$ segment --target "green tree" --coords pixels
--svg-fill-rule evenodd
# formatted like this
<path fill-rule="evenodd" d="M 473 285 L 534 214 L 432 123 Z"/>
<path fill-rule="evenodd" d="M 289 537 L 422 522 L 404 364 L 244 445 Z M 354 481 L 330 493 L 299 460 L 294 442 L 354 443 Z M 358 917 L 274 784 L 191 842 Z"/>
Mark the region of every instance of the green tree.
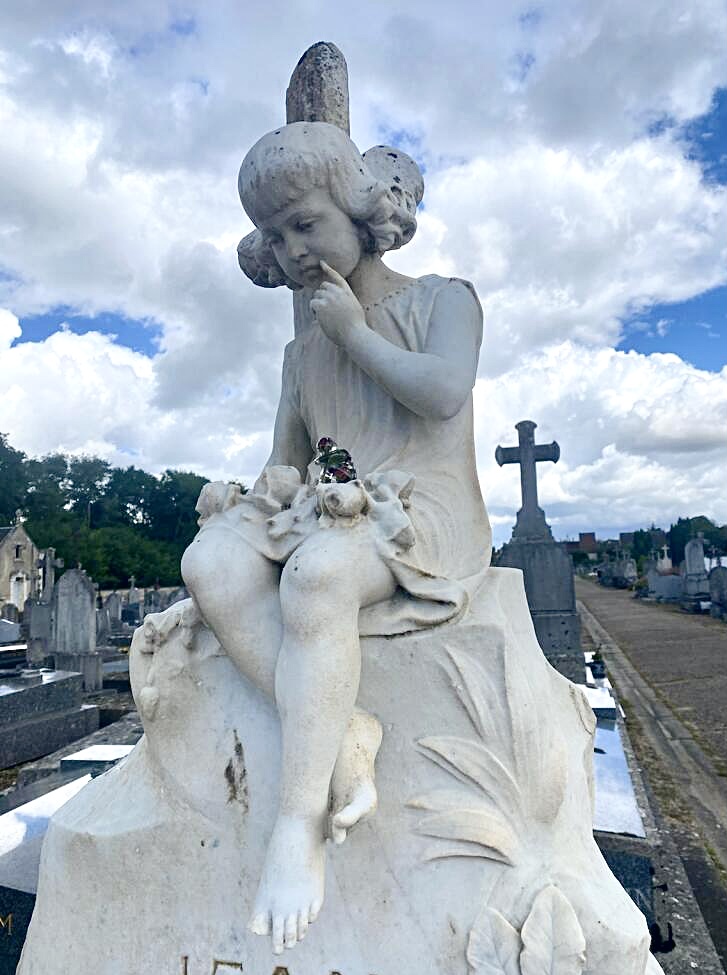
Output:
<path fill-rule="evenodd" d="M 651 554 L 652 548 L 652 541 L 651 536 L 648 531 L 640 529 L 634 532 L 634 537 L 632 547 L 632 556 L 636 561 L 640 558 L 647 557 Z"/>
<path fill-rule="evenodd" d="M 25 464 L 26 458 L 24 453 L 12 447 L 8 442 L 7 435 L 0 433 L 0 525 L 8 525 L 14 522 L 16 509 L 23 509 L 27 487 Z"/>
<path fill-rule="evenodd" d="M 699 532 L 703 532 L 708 547 L 712 547 L 720 554 L 727 554 L 724 546 L 727 539 L 727 531 L 725 526 L 717 527 L 713 521 L 704 515 L 688 518 L 679 518 L 676 523 L 672 524 L 668 534 L 670 551 L 673 564 L 678 565 L 683 561 L 686 543 Z"/>

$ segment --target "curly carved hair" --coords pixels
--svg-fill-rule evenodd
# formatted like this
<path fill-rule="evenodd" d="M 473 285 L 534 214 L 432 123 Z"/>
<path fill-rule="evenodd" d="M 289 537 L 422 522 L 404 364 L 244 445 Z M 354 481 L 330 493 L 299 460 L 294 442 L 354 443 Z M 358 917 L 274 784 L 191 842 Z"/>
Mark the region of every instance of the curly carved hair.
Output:
<path fill-rule="evenodd" d="M 416 231 L 416 207 L 423 195 L 423 181 L 415 162 L 404 154 L 386 147 L 376 147 L 364 155 L 371 157 L 369 166 L 348 136 L 336 126 L 322 122 L 296 122 L 264 135 L 247 153 L 239 171 L 238 188 L 244 209 L 257 227 L 275 213 L 299 199 L 304 193 L 314 188 L 325 188 L 337 206 L 361 227 L 365 249 L 381 254 L 408 243 Z M 254 283 L 264 287 L 286 286 L 297 290 L 300 286 L 287 278 L 260 230 L 256 229 L 238 244 L 238 260 L 243 271 Z"/>

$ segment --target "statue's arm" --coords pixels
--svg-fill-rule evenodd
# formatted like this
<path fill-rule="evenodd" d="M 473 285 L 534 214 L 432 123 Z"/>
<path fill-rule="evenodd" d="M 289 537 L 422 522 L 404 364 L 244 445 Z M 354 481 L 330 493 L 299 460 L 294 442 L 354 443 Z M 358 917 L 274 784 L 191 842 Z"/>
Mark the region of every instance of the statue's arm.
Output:
<path fill-rule="evenodd" d="M 474 384 L 482 332 L 482 314 L 477 300 L 465 284 L 455 281 L 440 290 L 434 303 L 424 352 L 416 353 L 401 349 L 368 328 L 351 329 L 346 336 L 346 348 L 350 355 L 367 374 L 399 402 L 414 413 L 425 418 L 444 420 L 453 417 L 464 405 Z"/>
<path fill-rule="evenodd" d="M 272 452 L 265 466 L 267 467 L 280 465 L 296 467 L 305 480 L 308 465 L 312 459 L 313 455 L 309 433 L 300 414 L 288 396 L 284 385 L 275 421 Z M 285 385 L 286 377 L 284 372 L 283 382 Z"/>

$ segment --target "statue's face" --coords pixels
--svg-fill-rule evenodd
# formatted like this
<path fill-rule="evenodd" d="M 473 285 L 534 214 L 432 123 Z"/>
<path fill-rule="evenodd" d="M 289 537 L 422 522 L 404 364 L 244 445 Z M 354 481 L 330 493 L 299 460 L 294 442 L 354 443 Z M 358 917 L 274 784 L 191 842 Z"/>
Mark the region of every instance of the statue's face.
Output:
<path fill-rule="evenodd" d="M 362 254 L 362 244 L 359 230 L 347 214 L 339 208 L 326 189 L 314 188 L 293 203 L 285 207 L 260 224 L 259 228 L 271 246 L 276 259 L 288 278 L 300 285 L 317 288 L 323 279 L 319 261 L 323 261 L 347 279 L 358 265 Z"/>

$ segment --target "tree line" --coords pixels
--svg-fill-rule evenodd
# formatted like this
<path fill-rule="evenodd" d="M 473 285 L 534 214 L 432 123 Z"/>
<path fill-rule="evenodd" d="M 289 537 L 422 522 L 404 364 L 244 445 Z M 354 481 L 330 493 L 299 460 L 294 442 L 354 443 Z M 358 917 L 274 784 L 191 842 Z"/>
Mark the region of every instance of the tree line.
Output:
<path fill-rule="evenodd" d="M 140 586 L 181 584 L 179 566 L 182 553 L 197 532 L 196 501 L 207 479 L 191 472 L 168 470 L 158 477 L 132 466 L 127 468 L 113 467 L 102 458 L 51 453 L 41 458 L 32 458 L 11 446 L 6 435 L 0 434 L 0 526 L 14 523 L 16 510 L 22 511 L 26 531 L 39 548 L 54 547 L 68 568 L 81 563 L 92 579 L 103 588 L 125 588 L 132 574 Z"/>

